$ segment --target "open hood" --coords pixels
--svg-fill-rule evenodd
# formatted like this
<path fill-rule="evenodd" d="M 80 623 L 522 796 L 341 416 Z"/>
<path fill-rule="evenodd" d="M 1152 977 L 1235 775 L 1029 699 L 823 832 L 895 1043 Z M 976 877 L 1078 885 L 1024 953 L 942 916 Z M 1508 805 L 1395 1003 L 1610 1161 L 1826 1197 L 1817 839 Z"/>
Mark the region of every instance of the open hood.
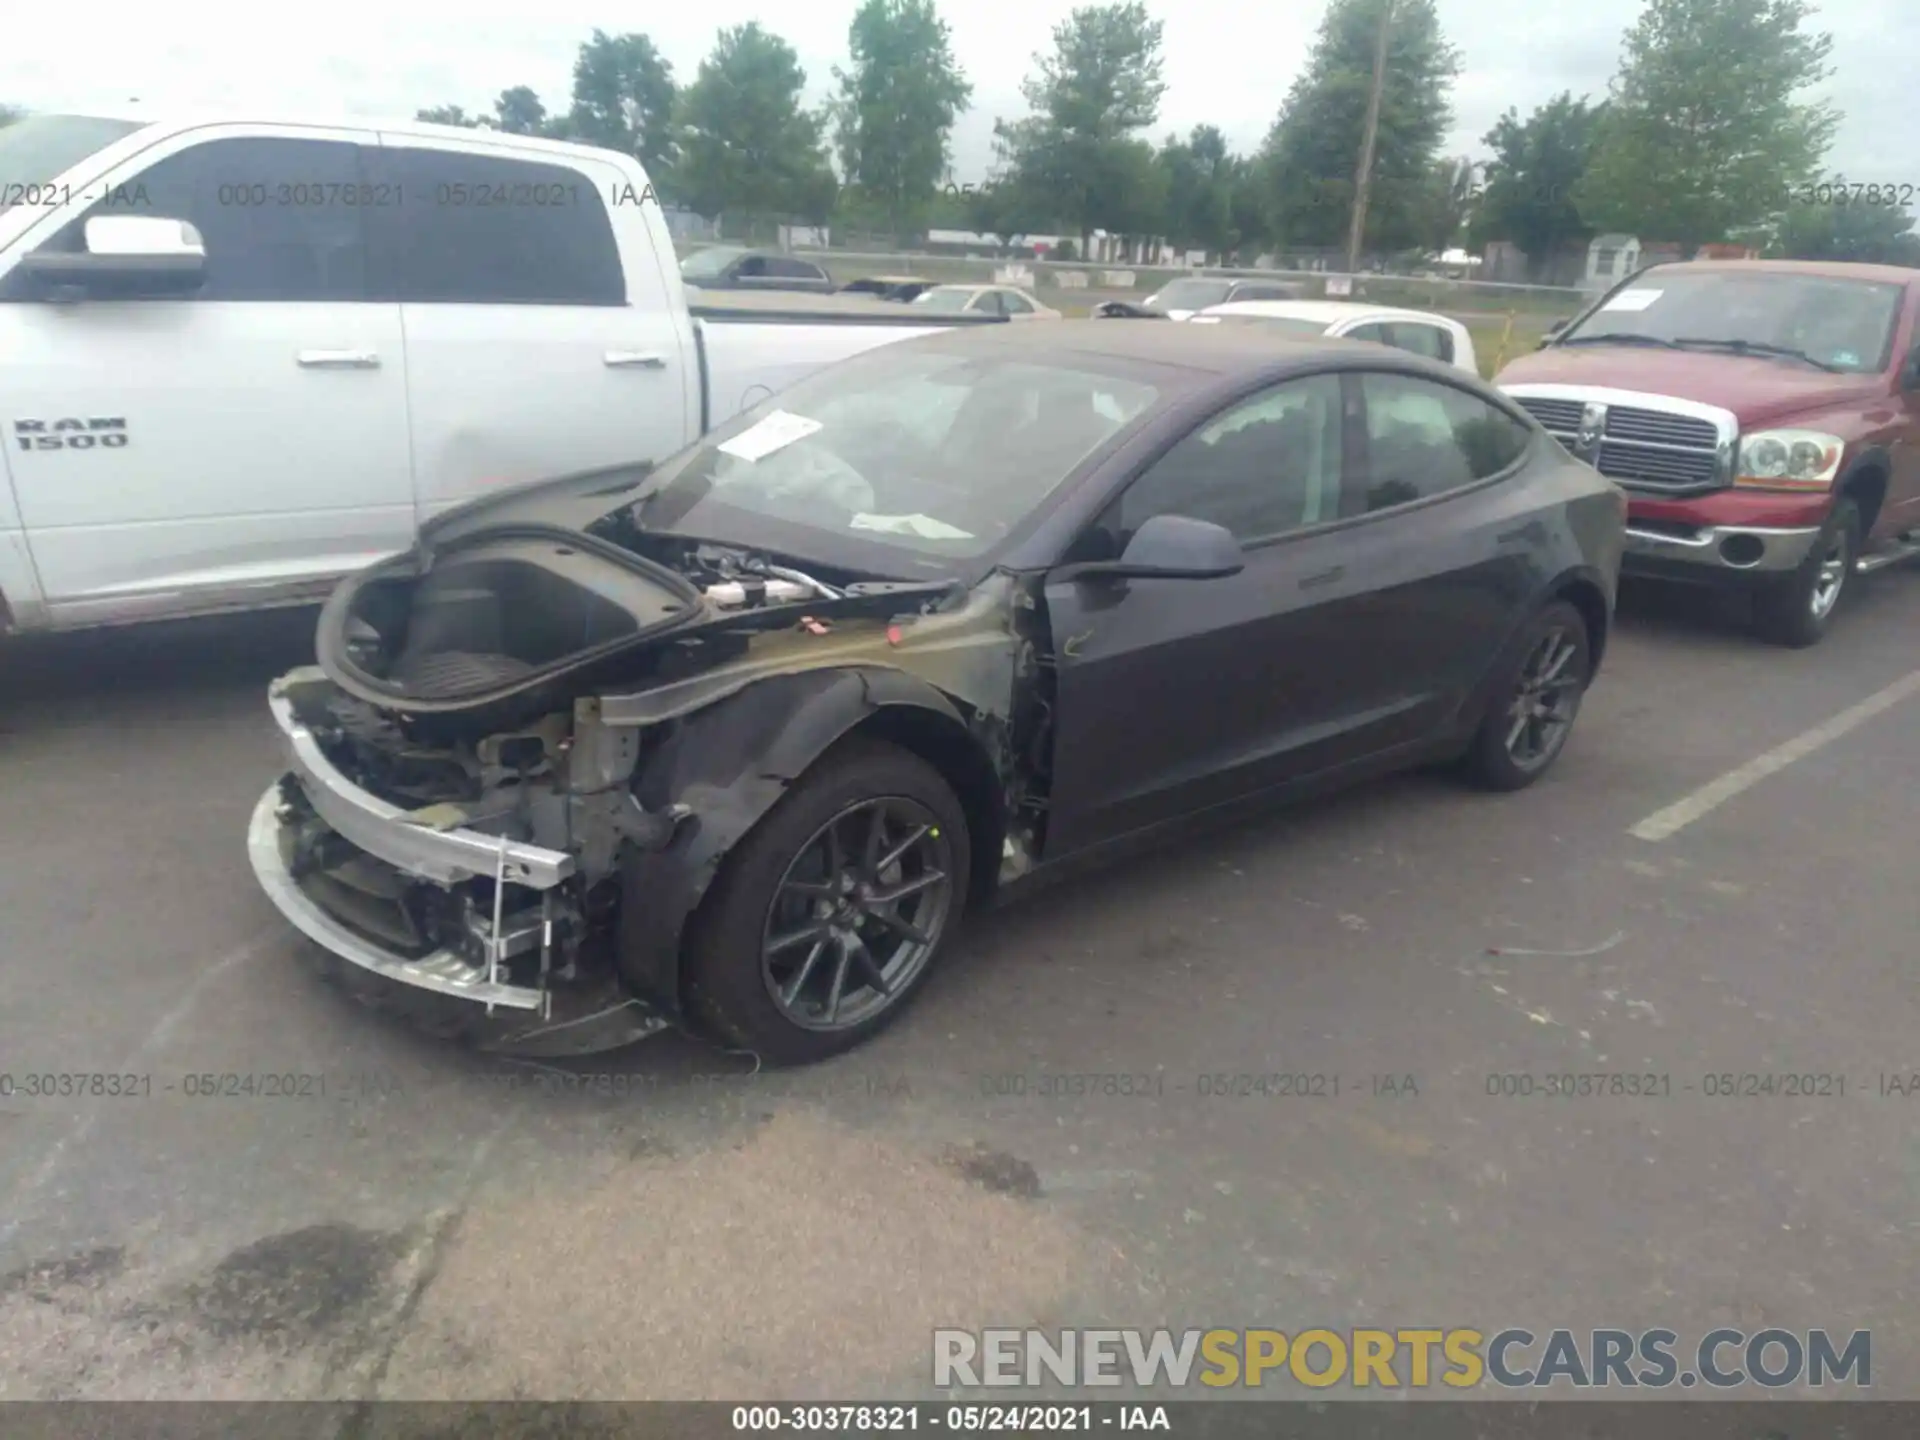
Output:
<path fill-rule="evenodd" d="M 652 462 L 640 462 L 505 487 L 450 508 L 420 525 L 417 549 L 433 551 L 481 531 L 519 523 L 582 530 L 623 504 L 630 504 L 655 467 Z"/>
<path fill-rule="evenodd" d="M 737 656 L 751 634 L 795 628 L 803 617 L 886 617 L 928 602 L 952 590 L 952 582 L 867 582 L 826 586 L 725 546 L 617 529 L 619 544 L 598 524 L 635 502 L 654 467 L 642 463 L 516 486 L 448 510 L 422 526 L 415 547 L 344 581 L 325 605 L 318 623 L 315 656 L 334 684 L 365 703 L 415 717 L 456 713 L 492 724 L 505 712 L 539 714 L 606 680 L 634 690 L 669 683 Z"/>

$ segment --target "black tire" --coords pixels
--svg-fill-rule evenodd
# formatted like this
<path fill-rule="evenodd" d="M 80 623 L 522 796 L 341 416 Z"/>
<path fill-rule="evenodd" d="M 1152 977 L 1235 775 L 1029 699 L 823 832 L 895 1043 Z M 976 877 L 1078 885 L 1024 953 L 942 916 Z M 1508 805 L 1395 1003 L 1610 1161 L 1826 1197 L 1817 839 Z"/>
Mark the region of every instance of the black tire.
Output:
<path fill-rule="evenodd" d="M 1515 640 L 1487 710 L 1469 746 L 1465 761 L 1466 776 L 1482 788 L 1505 793 L 1534 784 L 1557 760 L 1573 728 L 1591 673 L 1591 642 L 1583 615 L 1570 602 L 1556 601 L 1542 609 Z M 1523 705 L 1551 704 L 1558 723 L 1549 729 L 1547 715 L 1521 717 L 1517 711 Z M 1530 747 L 1537 734 L 1543 747 L 1536 753 Z M 1552 669 L 1542 688 L 1539 671 Z"/>
<path fill-rule="evenodd" d="M 1787 578 L 1760 591 L 1754 599 L 1754 631 L 1767 642 L 1791 648 L 1807 648 L 1824 638 L 1851 591 L 1851 581 L 1861 542 L 1861 519 L 1855 500 L 1843 496 L 1835 505 L 1803 564 Z"/>
<path fill-rule="evenodd" d="M 753 1053 L 769 1066 L 806 1065 L 864 1044 L 899 1016 L 949 944 L 969 892 L 969 838 L 965 813 L 953 790 L 933 767 L 903 748 L 855 739 L 835 747 L 809 770 L 729 854 L 688 930 L 683 973 L 686 1012 L 693 1025 L 711 1040 Z M 882 940 L 902 947 L 881 968 L 896 971 L 893 989 L 884 995 L 851 963 L 841 964 L 841 943 L 824 939 L 824 953 L 804 939 L 791 953 L 805 957 L 770 961 L 764 952 L 778 925 L 788 937 L 833 923 L 810 908 L 796 918 L 788 871 L 813 857 L 824 860 L 826 826 L 852 826 L 864 836 L 874 806 L 884 800 L 898 826 L 889 844 L 923 826 L 930 831 L 911 860 L 921 878 L 938 870 L 946 877 L 943 897 L 937 883 L 923 893 L 941 901 L 930 909 L 915 899 L 908 921 L 932 942 L 921 948 L 885 931 Z M 821 955 L 861 984 L 862 1003 L 879 1007 L 861 1018 L 824 1029 L 826 999 L 819 997 L 807 1024 L 794 1017 L 810 1003 L 801 994 L 792 1013 L 774 991 L 794 984 L 801 964 L 814 965 Z M 851 922 L 854 935 L 880 934 L 863 918 Z M 851 856 L 850 833 L 841 840 L 852 870 L 862 868 Z M 834 983 L 831 973 L 814 984 L 814 994 Z M 810 978 L 800 974 L 797 985 L 804 990 Z M 801 899 L 803 906 L 835 903 Z M 786 974 L 769 967 L 789 964 Z M 902 901 L 891 904 L 898 919 Z"/>

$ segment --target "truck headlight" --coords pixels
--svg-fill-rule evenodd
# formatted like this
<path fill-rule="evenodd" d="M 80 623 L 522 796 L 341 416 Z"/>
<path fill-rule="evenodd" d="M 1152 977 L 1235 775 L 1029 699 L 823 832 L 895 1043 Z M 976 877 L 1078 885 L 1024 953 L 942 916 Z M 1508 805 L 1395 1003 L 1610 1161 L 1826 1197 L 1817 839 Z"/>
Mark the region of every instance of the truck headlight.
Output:
<path fill-rule="evenodd" d="M 1829 489 L 1836 477 L 1846 447 L 1839 437 L 1822 432 L 1794 429 L 1759 431 L 1744 438 L 1740 445 L 1735 485 L 1753 488 L 1796 491 Z"/>

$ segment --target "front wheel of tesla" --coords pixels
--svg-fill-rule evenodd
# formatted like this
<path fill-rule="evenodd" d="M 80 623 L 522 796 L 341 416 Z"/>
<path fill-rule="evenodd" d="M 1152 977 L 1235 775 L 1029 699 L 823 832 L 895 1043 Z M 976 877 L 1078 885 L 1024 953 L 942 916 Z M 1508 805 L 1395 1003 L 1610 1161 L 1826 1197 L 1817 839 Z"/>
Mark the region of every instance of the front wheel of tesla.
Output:
<path fill-rule="evenodd" d="M 968 891 L 969 841 L 964 810 L 940 774 L 915 755 L 891 745 L 855 741 L 833 751 L 807 773 L 730 854 L 688 934 L 686 993 L 690 1017 L 712 1038 L 778 1067 L 814 1063 L 855 1047 L 889 1024 L 917 992 L 959 921 Z"/>
<path fill-rule="evenodd" d="M 1483 788 L 1511 792 L 1529 786 L 1548 770 L 1564 748 L 1578 714 L 1591 671 L 1590 644 L 1583 615 L 1570 603 L 1556 601 L 1541 611 L 1522 634 L 1513 651 L 1507 671 L 1473 741 L 1468 758 L 1469 774 Z"/>

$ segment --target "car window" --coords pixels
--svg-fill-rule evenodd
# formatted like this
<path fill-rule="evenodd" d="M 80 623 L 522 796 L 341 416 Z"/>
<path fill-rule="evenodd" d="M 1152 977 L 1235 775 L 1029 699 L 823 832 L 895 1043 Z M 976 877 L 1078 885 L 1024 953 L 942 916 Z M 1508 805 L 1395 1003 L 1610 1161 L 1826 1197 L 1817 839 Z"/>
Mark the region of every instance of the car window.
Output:
<path fill-rule="evenodd" d="M 391 193 L 398 201 L 367 207 L 370 236 L 370 285 L 376 295 L 409 303 L 624 305 L 627 290 L 611 223 L 595 184 L 577 170 L 557 165 L 417 147 L 385 147 L 367 153 L 375 199 Z"/>
<path fill-rule="evenodd" d="M 1145 519 L 1166 513 L 1223 524 L 1245 543 L 1337 518 L 1341 469 L 1342 400 L 1338 376 L 1324 375 L 1284 383 L 1228 408 L 1180 441 L 1127 489 L 1119 501 L 1117 516 L 1106 525 L 1122 548 Z"/>
<path fill-rule="evenodd" d="M 1413 321 L 1391 323 L 1386 327 L 1387 343 L 1396 348 L 1450 364 L 1454 358 L 1452 335 L 1439 326 Z"/>
<path fill-rule="evenodd" d="M 362 206 L 355 204 L 363 178 L 360 147 L 347 142 L 261 138 L 216 139 L 178 151 L 116 186 L 87 215 L 130 214 L 185 220 L 198 229 L 206 252 L 206 283 L 192 298 L 204 301 L 340 302 L 366 300 L 368 257 Z M 48 243 L 53 249 L 84 250 L 84 216 Z"/>
<path fill-rule="evenodd" d="M 1295 298 L 1295 292 L 1292 286 L 1266 284 L 1252 284 L 1236 287 L 1232 294 L 1232 300 L 1283 300 Z"/>
<path fill-rule="evenodd" d="M 1366 458 L 1342 507 L 1346 514 L 1362 514 L 1441 494 L 1503 472 L 1523 455 L 1531 440 L 1526 428 L 1493 406 L 1458 388 L 1409 376 L 1369 373 L 1359 377 L 1366 418 Z"/>
<path fill-rule="evenodd" d="M 1020 314 L 1033 313 L 1033 307 L 1022 296 L 1009 292 L 1001 292 L 1002 305 L 1008 314 Z"/>
<path fill-rule="evenodd" d="M 992 316 L 1004 315 L 1003 298 L 998 291 L 982 291 L 977 294 L 968 309 Z"/>
<path fill-rule="evenodd" d="M 1354 327 L 1344 332 L 1343 338 L 1348 338 L 1382 344 L 1389 343 L 1387 328 L 1383 323 L 1374 322 Z"/>
<path fill-rule="evenodd" d="M 825 278 L 824 272 L 813 264 L 787 257 L 768 257 L 765 263 L 767 274 L 774 277 L 818 281 Z"/>

